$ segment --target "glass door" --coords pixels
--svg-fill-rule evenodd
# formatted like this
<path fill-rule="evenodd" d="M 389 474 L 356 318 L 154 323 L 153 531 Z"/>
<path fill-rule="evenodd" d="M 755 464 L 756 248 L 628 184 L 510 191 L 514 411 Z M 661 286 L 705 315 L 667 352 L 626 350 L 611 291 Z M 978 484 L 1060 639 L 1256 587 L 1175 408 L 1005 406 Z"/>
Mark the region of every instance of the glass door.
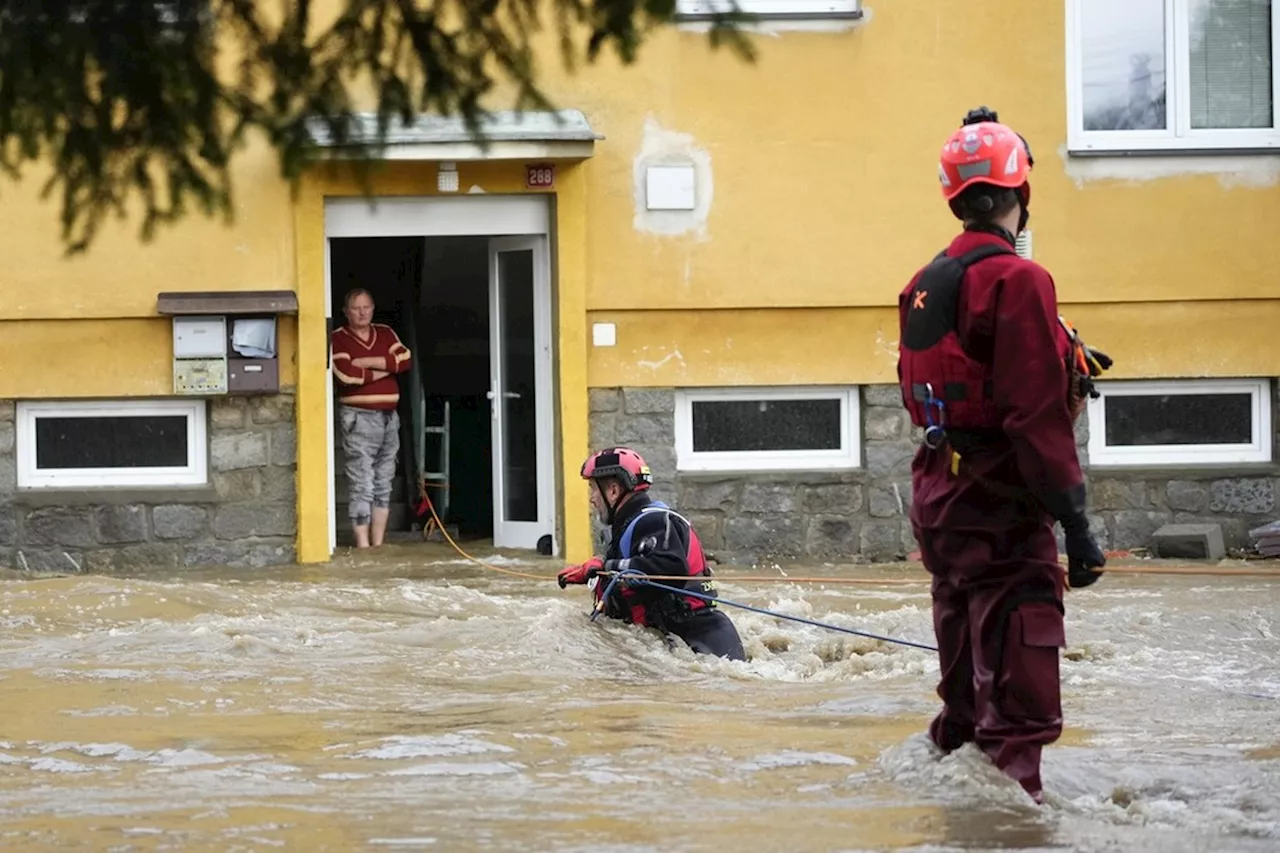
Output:
<path fill-rule="evenodd" d="M 551 339 L 549 277 L 544 236 L 490 238 L 490 391 L 492 428 L 494 543 L 497 547 L 536 549 L 543 538 L 554 536 L 553 514 L 555 489 L 552 453 Z"/>

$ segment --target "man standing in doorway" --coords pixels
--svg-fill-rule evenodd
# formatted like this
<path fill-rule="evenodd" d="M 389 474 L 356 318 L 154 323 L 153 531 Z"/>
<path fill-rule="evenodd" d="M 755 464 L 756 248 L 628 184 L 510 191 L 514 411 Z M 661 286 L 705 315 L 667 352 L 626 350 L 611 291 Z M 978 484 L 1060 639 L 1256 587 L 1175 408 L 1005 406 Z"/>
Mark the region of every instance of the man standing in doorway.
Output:
<path fill-rule="evenodd" d="M 398 415 L 399 387 L 396 375 L 408 371 L 411 366 L 411 354 L 390 326 L 373 323 L 374 301 L 367 290 L 356 288 L 346 294 L 343 308 L 348 323 L 331 334 L 333 371 L 338 383 L 339 418 L 349 493 L 348 508 L 357 548 L 378 547 L 383 543 L 389 516 L 391 486 L 400 444 Z"/>

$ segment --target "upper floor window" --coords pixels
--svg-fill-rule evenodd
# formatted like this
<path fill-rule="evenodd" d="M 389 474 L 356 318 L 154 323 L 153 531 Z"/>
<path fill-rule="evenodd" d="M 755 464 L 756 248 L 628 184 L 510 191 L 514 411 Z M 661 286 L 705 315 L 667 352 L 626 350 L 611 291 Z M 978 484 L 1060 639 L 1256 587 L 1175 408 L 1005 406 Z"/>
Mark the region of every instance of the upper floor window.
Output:
<path fill-rule="evenodd" d="M 1280 83 L 1280 64 L 1276 60 L 1276 45 L 1280 38 L 1280 17 L 1274 14 L 1271 0 L 1067 0 L 1069 147 L 1070 151 L 1265 149 L 1280 149 L 1275 102 Z"/>
<path fill-rule="evenodd" d="M 796 18 L 835 17 L 854 18 L 861 14 L 861 0 L 736 0 L 737 6 L 742 13 L 763 18 Z M 707 17 L 716 13 L 732 12 L 734 0 L 677 0 L 677 14 L 681 17 Z"/>

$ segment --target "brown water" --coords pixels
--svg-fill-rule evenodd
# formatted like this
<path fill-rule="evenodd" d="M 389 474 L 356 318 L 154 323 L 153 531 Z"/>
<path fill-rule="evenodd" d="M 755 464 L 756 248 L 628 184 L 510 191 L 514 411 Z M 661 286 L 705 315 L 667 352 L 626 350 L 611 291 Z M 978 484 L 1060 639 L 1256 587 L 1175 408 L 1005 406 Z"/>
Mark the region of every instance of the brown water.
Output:
<path fill-rule="evenodd" d="M 1280 838 L 1280 579 L 1111 576 L 1069 598 L 1064 704 L 1069 729 L 1044 759 L 1048 804 L 1038 810 L 981 756 L 968 750 L 940 759 L 921 735 L 937 704 L 933 653 L 840 634 L 728 607 L 752 659 L 744 664 L 701 658 L 627 625 L 588 622 L 585 590 L 505 577 L 422 547 L 395 546 L 375 558 L 344 556 L 323 567 L 134 578 L 0 576 L 0 850 L 290 850 L 749 851 L 985 850 L 1276 851 Z M 926 585 L 878 587 L 736 584 L 724 569 L 721 595 L 732 600 L 921 642 L 932 642 Z M 919 568 L 785 567 L 790 573 L 919 578 Z M 508 566 L 551 575 L 554 564 L 495 559 Z"/>

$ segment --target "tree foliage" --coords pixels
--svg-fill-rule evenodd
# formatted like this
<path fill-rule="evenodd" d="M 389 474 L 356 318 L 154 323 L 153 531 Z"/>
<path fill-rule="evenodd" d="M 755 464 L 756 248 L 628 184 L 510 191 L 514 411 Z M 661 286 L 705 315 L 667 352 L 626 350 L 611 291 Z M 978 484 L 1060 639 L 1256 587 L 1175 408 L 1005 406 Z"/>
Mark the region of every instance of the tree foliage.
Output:
<path fill-rule="evenodd" d="M 352 141 L 352 115 L 361 108 L 378 112 L 379 138 L 356 148 L 356 156 L 376 153 L 393 118 L 409 124 L 416 113 L 463 116 L 473 133 L 479 134 L 488 98 L 499 85 L 514 89 L 516 109 L 552 107 L 537 81 L 534 42 L 543 35 L 547 16 L 565 68 L 577 70 L 611 49 L 624 62 L 633 62 L 646 35 L 675 16 L 675 0 L 349 0 L 327 3 L 285 0 L 0 0 L 0 167 L 16 180 L 32 162 L 47 161 L 54 169 L 42 192 L 60 195 L 62 236 L 69 252 L 86 250 L 107 215 L 124 215 L 127 203 L 142 202 L 141 237 L 149 240 L 158 225 L 175 222 L 191 209 L 232 218 L 231 160 L 251 133 L 261 133 L 278 153 L 282 176 L 294 181 L 315 152 L 306 124 L 321 121 L 336 142 Z M 727 43 L 748 59 L 751 52 L 736 26 L 739 16 L 723 15 L 711 21 L 711 44 Z M 372 86 L 375 103 L 358 103 L 360 85 Z"/>

